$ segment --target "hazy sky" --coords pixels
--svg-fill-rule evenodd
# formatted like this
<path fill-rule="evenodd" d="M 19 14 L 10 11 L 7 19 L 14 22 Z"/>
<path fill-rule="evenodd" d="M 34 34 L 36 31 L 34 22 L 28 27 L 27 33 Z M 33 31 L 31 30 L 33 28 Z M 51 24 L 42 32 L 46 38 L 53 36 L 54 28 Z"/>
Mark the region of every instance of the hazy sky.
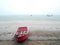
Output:
<path fill-rule="evenodd" d="M 56 15 L 60 15 L 60 0 L 0 0 L 0 15 L 32 15 L 30 14 L 35 15 L 42 15 L 51 14 Z"/>

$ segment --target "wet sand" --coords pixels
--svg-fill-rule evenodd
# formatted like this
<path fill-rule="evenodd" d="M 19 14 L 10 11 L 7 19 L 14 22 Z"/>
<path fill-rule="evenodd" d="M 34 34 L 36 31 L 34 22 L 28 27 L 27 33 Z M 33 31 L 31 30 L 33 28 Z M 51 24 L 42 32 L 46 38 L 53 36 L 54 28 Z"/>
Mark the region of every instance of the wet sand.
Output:
<path fill-rule="evenodd" d="M 26 41 L 22 43 L 18 43 L 14 41 L 0 41 L 0 45 L 60 45 L 60 41 Z"/>
<path fill-rule="evenodd" d="M 28 39 L 22 43 L 19 43 L 14 40 L 10 41 L 12 40 L 0 41 L 0 45 L 60 45 L 60 40 L 30 40 Z M 42 36 L 46 36 L 49 37 L 47 36 L 53 37 L 51 36 L 59 37 L 60 35 L 60 31 L 53 31 L 55 32 L 51 31 L 31 31 L 33 32 L 29 32 L 28 38 L 30 36 L 39 36 L 37 37 Z"/>

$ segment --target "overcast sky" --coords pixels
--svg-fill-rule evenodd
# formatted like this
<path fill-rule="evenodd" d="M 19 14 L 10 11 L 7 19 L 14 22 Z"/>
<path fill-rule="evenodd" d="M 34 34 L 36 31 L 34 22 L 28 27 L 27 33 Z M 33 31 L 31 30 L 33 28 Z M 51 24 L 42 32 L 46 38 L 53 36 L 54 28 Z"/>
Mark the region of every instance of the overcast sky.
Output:
<path fill-rule="evenodd" d="M 60 15 L 60 0 L 0 0 L 0 15 L 32 15 L 30 14 L 35 15 L 42 15 L 51 14 L 56 15 Z"/>

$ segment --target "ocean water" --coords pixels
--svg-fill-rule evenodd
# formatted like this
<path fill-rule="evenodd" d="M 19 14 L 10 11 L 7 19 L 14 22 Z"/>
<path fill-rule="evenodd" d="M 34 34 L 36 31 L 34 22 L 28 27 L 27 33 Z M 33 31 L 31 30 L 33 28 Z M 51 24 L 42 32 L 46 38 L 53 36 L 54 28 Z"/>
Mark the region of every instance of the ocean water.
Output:
<path fill-rule="evenodd" d="M 0 15 L 0 21 L 14 21 L 27 20 L 32 20 L 45 21 L 60 21 L 60 15 L 55 15 L 51 16 L 47 15 Z"/>

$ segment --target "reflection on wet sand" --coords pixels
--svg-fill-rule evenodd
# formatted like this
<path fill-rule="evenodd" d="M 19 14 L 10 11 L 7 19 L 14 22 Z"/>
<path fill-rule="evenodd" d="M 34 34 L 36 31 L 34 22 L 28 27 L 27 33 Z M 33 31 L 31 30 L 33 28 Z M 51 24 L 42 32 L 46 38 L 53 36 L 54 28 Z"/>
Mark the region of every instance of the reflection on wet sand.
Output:
<path fill-rule="evenodd" d="M 0 41 L 0 45 L 60 45 L 60 41 L 26 41 L 22 43 L 18 43 L 14 41 Z"/>

